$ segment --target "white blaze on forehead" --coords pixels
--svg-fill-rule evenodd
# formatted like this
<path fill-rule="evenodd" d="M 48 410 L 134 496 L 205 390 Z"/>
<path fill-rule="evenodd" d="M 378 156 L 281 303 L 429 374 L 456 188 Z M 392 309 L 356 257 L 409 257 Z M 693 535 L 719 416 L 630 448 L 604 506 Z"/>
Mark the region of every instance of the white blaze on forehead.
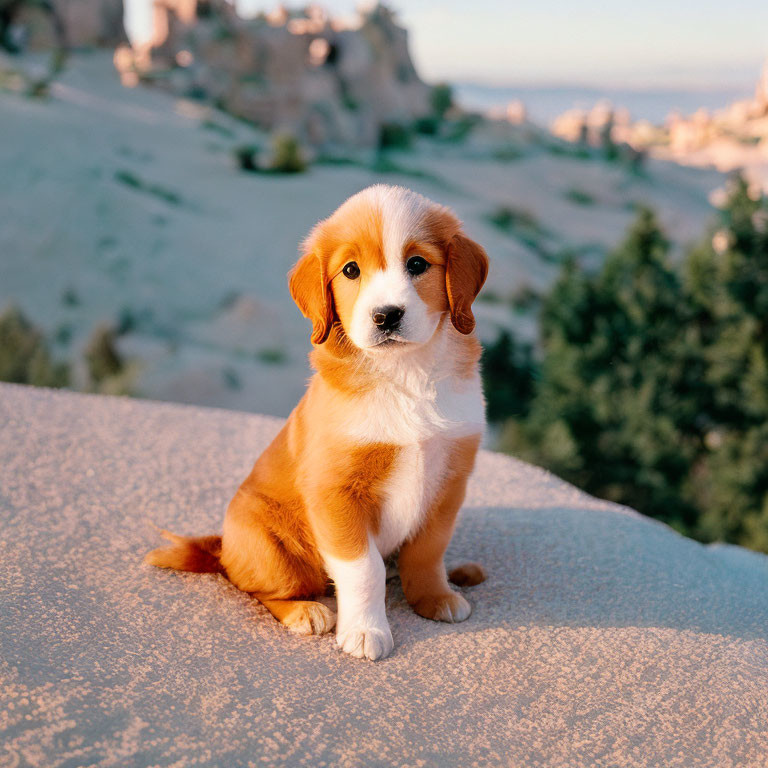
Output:
<path fill-rule="evenodd" d="M 402 264 L 402 258 L 403 250 L 409 241 L 419 238 L 422 234 L 422 223 L 429 204 L 427 200 L 421 196 L 402 188 L 389 188 L 381 201 L 384 254 L 388 267 Z"/>
<path fill-rule="evenodd" d="M 393 267 L 402 263 L 403 250 L 407 243 L 424 235 L 423 224 L 425 215 L 435 204 L 419 194 L 405 188 L 380 184 L 368 188 L 359 193 L 359 197 L 364 197 L 371 206 L 380 212 L 382 224 L 382 245 L 387 267 Z"/>
<path fill-rule="evenodd" d="M 431 337 L 440 318 L 433 317 L 417 292 L 404 266 L 403 253 L 408 243 L 425 235 L 423 224 L 425 215 L 434 204 L 422 196 L 404 188 L 384 185 L 375 185 L 364 190 L 350 200 L 364 202 L 379 213 L 382 225 L 382 248 L 385 261 L 385 268 L 366 278 L 366 284 L 359 294 L 354 311 L 349 335 L 354 343 L 364 348 L 380 340 L 377 329 L 372 322 L 372 312 L 380 307 L 392 305 L 402 307 L 405 312 L 398 334 L 407 340 L 423 343 Z"/>

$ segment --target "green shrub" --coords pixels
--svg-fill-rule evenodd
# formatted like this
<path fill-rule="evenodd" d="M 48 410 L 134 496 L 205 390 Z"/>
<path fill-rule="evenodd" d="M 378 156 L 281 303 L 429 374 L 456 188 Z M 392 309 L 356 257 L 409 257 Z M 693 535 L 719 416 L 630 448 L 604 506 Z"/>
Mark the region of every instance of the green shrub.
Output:
<path fill-rule="evenodd" d="M 344 154 L 339 154 L 325 153 L 317 156 L 315 160 L 315 165 L 338 166 L 354 166 L 361 167 L 363 164 L 359 158 Z"/>
<path fill-rule="evenodd" d="M 434 136 L 438 134 L 440 125 L 440 119 L 434 116 L 425 116 L 414 119 L 412 126 L 414 132 L 421 135 Z"/>
<path fill-rule="evenodd" d="M 433 112 L 438 118 L 442 120 L 447 112 L 454 106 L 453 95 L 453 90 L 450 84 L 444 83 L 440 83 L 433 86 L 430 95 L 430 105 Z"/>
<path fill-rule="evenodd" d="M 268 161 L 260 161 L 261 148 L 254 144 L 245 144 L 236 146 L 232 151 L 233 157 L 238 168 L 246 172 L 292 174 L 306 171 L 307 164 L 299 141 L 293 136 L 289 134 L 277 134 L 273 139 L 271 157 Z"/>
<path fill-rule="evenodd" d="M 259 350 L 256 355 L 258 360 L 266 364 L 276 365 L 284 363 L 287 359 L 287 356 L 285 350 L 279 347 L 272 347 Z"/>
<path fill-rule="evenodd" d="M 491 155 L 493 159 L 506 163 L 514 162 L 521 159 L 525 156 L 525 152 L 519 147 L 515 145 L 510 144 L 494 149 Z"/>
<path fill-rule="evenodd" d="M 593 158 L 593 153 L 588 147 L 580 145 L 575 145 L 562 141 L 553 141 L 544 145 L 544 149 L 550 154 L 562 157 L 568 157 L 580 160 L 588 160 Z"/>
<path fill-rule="evenodd" d="M 158 198 L 171 205 L 178 206 L 183 202 L 181 196 L 175 191 L 161 185 L 146 182 L 133 172 L 126 169 L 120 169 L 115 172 L 114 177 L 116 181 L 134 190 L 146 193 Z"/>
<path fill-rule="evenodd" d="M 232 390 L 238 390 L 242 389 L 242 380 L 237 370 L 231 367 L 227 367 L 222 370 L 222 377 L 227 387 Z"/>
<path fill-rule="evenodd" d="M 380 149 L 407 149 L 411 143 L 411 134 L 408 128 L 400 123 L 383 123 L 380 127 L 378 145 Z"/>
<path fill-rule="evenodd" d="M 596 202 L 594 196 L 582 189 L 574 187 L 565 191 L 565 198 L 569 201 L 580 206 L 593 206 Z"/>
<path fill-rule="evenodd" d="M 420 168 L 404 165 L 393 160 L 384 152 L 379 152 L 369 167 L 372 172 L 383 175 L 390 174 L 397 174 L 403 176 L 407 176 L 411 178 L 427 180 L 436 185 L 444 185 L 444 180 L 428 171 Z"/>
<path fill-rule="evenodd" d="M 483 303 L 490 304 L 499 304 L 504 302 L 504 298 L 492 289 L 486 288 L 478 295 L 477 300 Z"/>
<path fill-rule="evenodd" d="M 216 133 L 225 138 L 235 138 L 235 133 L 231 128 L 211 119 L 206 119 L 201 122 L 201 127 L 206 130 Z"/>
<path fill-rule="evenodd" d="M 47 342 L 42 333 L 29 322 L 18 307 L 11 305 L 0 314 L 0 380 L 10 382 L 52 387 L 63 387 L 69 384 L 69 374 L 68 365 L 52 362 Z"/>
<path fill-rule="evenodd" d="M 489 223 L 514 238 L 527 247 L 536 252 L 539 257 L 547 262 L 560 263 L 561 259 L 560 254 L 551 250 L 551 244 L 547 244 L 547 239 L 551 237 L 550 233 L 541 225 L 535 215 L 528 211 L 508 206 L 500 206 L 487 216 Z"/>
<path fill-rule="evenodd" d="M 62 296 L 62 303 L 66 306 L 70 307 L 74 307 L 79 306 L 81 302 L 78 294 L 76 290 L 72 287 L 68 287 L 63 291 Z"/>
<path fill-rule="evenodd" d="M 274 172 L 289 174 L 302 172 L 306 170 L 306 163 L 298 140 L 293 136 L 289 134 L 279 134 L 274 138 L 272 147 L 273 153 L 271 168 Z"/>
<path fill-rule="evenodd" d="M 444 137 L 446 141 L 456 143 L 464 142 L 478 125 L 482 123 L 483 119 L 481 115 L 471 114 L 464 114 L 454 120 L 446 121 L 445 133 Z"/>
<path fill-rule="evenodd" d="M 114 330 L 106 326 L 98 326 L 93 332 L 87 344 L 84 354 L 91 382 L 97 386 L 101 384 L 111 377 L 117 376 L 123 372 L 125 365 L 116 347 L 116 336 Z"/>
<path fill-rule="evenodd" d="M 529 312 L 540 307 L 541 303 L 541 295 L 528 285 L 524 285 L 519 287 L 512 297 L 511 302 L 513 307 L 517 312 L 522 313 Z"/>
<path fill-rule="evenodd" d="M 539 230 L 540 228 L 538 221 L 534 214 L 523 209 L 519 209 L 508 206 L 498 206 L 488 217 L 489 222 L 499 229 L 505 232 L 510 232 L 515 229 L 522 229 Z"/>
<path fill-rule="evenodd" d="M 260 169 L 258 164 L 258 160 L 260 148 L 256 145 L 250 144 L 236 146 L 232 151 L 237 167 L 241 170 L 249 172 L 258 172 Z"/>

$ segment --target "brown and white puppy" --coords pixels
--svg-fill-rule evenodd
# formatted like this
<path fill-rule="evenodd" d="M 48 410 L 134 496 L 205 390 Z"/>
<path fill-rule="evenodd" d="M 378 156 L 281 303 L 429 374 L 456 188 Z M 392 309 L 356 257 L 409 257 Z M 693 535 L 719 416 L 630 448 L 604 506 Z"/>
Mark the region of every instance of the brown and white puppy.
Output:
<path fill-rule="evenodd" d="M 258 460 L 227 509 L 222 537 L 186 538 L 164 532 L 175 546 L 150 552 L 146 560 L 153 565 L 189 570 L 222 572 L 234 585 L 258 598 L 281 623 L 302 634 L 321 634 L 337 626 L 337 645 L 354 656 L 376 659 L 389 655 L 394 644 L 385 612 L 385 558 L 396 552 L 405 598 L 420 616 L 453 623 L 467 619 L 472 609 L 463 596 L 451 589 L 443 561 L 484 428 L 484 405 L 478 363 L 480 353 L 471 306 L 486 278 L 489 263 L 483 249 L 463 234 L 459 220 L 446 208 L 404 188 L 377 185 L 359 192 L 313 229 L 304 245 L 304 254 L 290 274 L 290 292 L 304 315 L 312 321 L 312 365 L 316 371 L 304 396 L 276 438 Z M 449 574 L 455 583 L 472 586 L 485 578 L 481 567 L 468 563 Z M 336 587 L 338 619 L 325 604 L 313 598 L 325 595 L 330 579 Z"/>

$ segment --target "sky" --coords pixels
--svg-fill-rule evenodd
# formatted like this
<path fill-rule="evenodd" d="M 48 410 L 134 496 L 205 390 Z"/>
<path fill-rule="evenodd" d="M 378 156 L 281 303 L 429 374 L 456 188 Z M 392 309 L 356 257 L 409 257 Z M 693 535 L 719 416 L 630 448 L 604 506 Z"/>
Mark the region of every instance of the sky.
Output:
<path fill-rule="evenodd" d="M 501 85 L 586 85 L 607 87 L 700 89 L 751 86 L 757 79 L 763 62 L 768 56 L 768 2 L 764 0 L 507 0 L 396 0 L 389 3 L 410 32 L 412 55 L 421 77 L 430 82 L 445 80 Z M 147 34 L 151 0 L 125 0 L 128 33 L 137 38 Z M 354 0 L 328 0 L 322 4 L 335 16 L 352 17 L 359 3 Z M 276 3 L 257 0 L 237 0 L 241 14 L 272 9 Z"/>

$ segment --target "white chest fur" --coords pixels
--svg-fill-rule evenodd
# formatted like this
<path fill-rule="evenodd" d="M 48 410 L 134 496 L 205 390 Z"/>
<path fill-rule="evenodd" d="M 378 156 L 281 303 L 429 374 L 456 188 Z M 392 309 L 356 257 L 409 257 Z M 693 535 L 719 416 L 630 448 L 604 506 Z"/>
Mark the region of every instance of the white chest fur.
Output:
<path fill-rule="evenodd" d="M 402 447 L 396 460 L 385 488 L 384 503 L 381 512 L 379 531 L 375 538 L 378 551 L 385 557 L 394 551 L 420 527 L 426 513 L 439 491 L 443 479 L 452 439 L 438 436 L 423 442 Z"/>
<path fill-rule="evenodd" d="M 396 445 L 400 449 L 384 489 L 384 503 L 381 511 L 379 531 L 375 538 L 377 547 L 383 556 L 389 555 L 418 530 L 441 489 L 456 439 L 482 433 L 484 426 L 484 401 L 479 373 L 469 378 L 460 378 L 450 372 L 443 372 L 438 376 L 424 376 L 423 372 L 416 370 L 393 377 L 359 400 L 352 419 L 347 423 L 350 436 L 359 441 Z"/>
<path fill-rule="evenodd" d="M 349 434 L 358 441 L 396 445 L 399 451 L 384 489 L 384 498 L 376 544 L 381 554 L 386 557 L 418 530 L 427 512 L 439 492 L 447 469 L 455 439 L 481 433 L 484 425 L 484 405 L 480 380 L 478 376 L 468 381 L 446 378 L 414 392 L 405 390 L 396 383 L 381 387 L 361 400 L 360 407 L 355 409 L 355 418 L 348 422 Z"/>
<path fill-rule="evenodd" d="M 451 329 L 438 334 L 437 342 L 419 354 L 395 356 L 378 366 L 378 385 L 347 402 L 341 427 L 346 436 L 357 443 L 397 445 L 399 450 L 384 489 L 384 498 L 376 544 L 382 555 L 389 555 L 419 528 L 442 486 L 456 438 L 481 434 L 484 428 L 484 401 L 480 376 L 477 370 L 469 377 L 457 374 L 455 346 L 451 346 Z"/>
<path fill-rule="evenodd" d="M 467 379 L 459 379 L 449 374 L 438 378 L 432 378 L 417 370 L 411 373 L 385 380 L 372 391 L 358 398 L 346 414 L 344 432 L 355 441 L 383 443 L 405 446 L 424 442 L 435 436 L 460 437 L 482 432 L 484 425 L 484 402 L 479 374 Z"/>

